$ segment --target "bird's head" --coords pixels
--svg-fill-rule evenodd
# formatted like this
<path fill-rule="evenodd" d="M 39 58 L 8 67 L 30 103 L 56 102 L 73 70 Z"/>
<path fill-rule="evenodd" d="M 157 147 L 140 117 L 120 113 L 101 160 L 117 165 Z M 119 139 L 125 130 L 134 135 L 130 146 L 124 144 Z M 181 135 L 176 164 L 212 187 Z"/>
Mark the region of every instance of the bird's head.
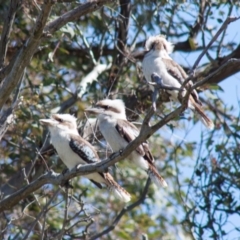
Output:
<path fill-rule="evenodd" d="M 85 111 L 91 113 L 99 115 L 106 115 L 114 117 L 121 119 L 126 119 L 125 106 L 124 102 L 122 100 L 118 99 L 113 100 L 109 99 L 105 99 L 96 103 L 95 107 L 85 109 Z"/>
<path fill-rule="evenodd" d="M 42 125 L 44 125 L 48 126 L 50 130 L 77 130 L 77 126 L 76 119 L 75 117 L 69 114 L 53 114 L 52 113 L 51 118 L 47 119 L 41 119 L 39 120 Z"/>
<path fill-rule="evenodd" d="M 150 36 L 146 41 L 145 46 L 145 50 L 150 51 L 152 50 L 157 51 L 165 51 L 169 54 L 171 54 L 174 48 L 173 44 L 172 43 L 167 41 L 165 37 L 166 36 L 160 35 L 156 35 L 158 36 Z"/>

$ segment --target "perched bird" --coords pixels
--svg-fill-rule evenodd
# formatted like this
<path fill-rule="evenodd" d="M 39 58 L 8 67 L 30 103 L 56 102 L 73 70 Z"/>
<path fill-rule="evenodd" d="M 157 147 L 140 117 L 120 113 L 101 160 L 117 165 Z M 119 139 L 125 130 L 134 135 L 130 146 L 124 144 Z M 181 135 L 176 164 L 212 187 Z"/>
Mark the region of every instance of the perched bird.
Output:
<path fill-rule="evenodd" d="M 50 119 L 40 119 L 40 123 L 44 125 L 48 126 L 51 136 L 51 141 L 59 156 L 64 163 L 70 170 L 77 165 L 81 165 L 88 164 L 96 162 L 100 160 L 98 155 L 91 144 L 82 138 L 79 134 L 77 128 L 76 118 L 74 116 L 67 114 L 53 114 Z M 93 172 L 84 176 L 92 181 L 96 185 L 100 188 L 102 188 L 102 184 L 106 184 L 107 188 L 112 192 L 113 192 L 116 197 L 125 202 L 130 201 L 130 194 L 117 183 L 116 183 L 110 173 Z"/>
<path fill-rule="evenodd" d="M 182 83 L 186 80 L 188 76 L 180 65 L 173 61 L 169 54 L 171 54 L 173 50 L 173 45 L 165 39 L 165 37 L 161 35 L 156 36 L 152 36 L 147 39 L 145 46 L 145 52 L 142 64 L 143 73 L 147 81 L 151 82 L 152 74 L 158 75 L 164 85 L 168 87 L 181 88 Z M 202 121 L 207 128 L 212 129 L 214 128 L 214 124 L 211 119 L 207 116 L 201 106 L 202 104 L 195 89 L 193 90 L 190 95 L 188 103 L 189 108 L 196 111 Z M 181 102 L 183 100 L 179 96 L 179 90 L 167 90 L 172 100 Z M 192 81 L 189 81 L 186 87 L 190 87 L 193 85 Z M 186 93 L 186 88 L 183 93 L 183 97 Z"/>
<path fill-rule="evenodd" d="M 123 101 L 119 99 L 112 100 L 106 99 L 101 101 L 97 102 L 96 107 L 86 109 L 87 112 L 96 114 L 98 115 L 99 127 L 100 131 L 105 139 L 111 147 L 114 152 L 118 151 L 124 148 L 139 135 L 139 131 L 131 122 L 127 121 L 125 110 L 125 106 Z M 157 186 L 161 186 L 165 187 L 168 185 L 158 172 L 154 163 L 154 159 L 149 149 L 147 142 L 143 142 L 137 149 L 130 154 L 130 159 L 139 167 L 145 170 L 148 174 L 151 179 Z"/>

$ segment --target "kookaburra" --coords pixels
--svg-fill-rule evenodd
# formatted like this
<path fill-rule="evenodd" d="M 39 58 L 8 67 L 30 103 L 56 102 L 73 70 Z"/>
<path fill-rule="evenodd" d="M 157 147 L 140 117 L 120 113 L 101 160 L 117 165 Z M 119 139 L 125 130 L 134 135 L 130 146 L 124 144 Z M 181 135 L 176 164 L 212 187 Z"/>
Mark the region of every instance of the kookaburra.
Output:
<path fill-rule="evenodd" d="M 121 150 L 124 148 L 139 135 L 139 131 L 131 122 L 127 121 L 125 110 L 125 106 L 122 100 L 118 99 L 112 100 L 106 99 L 96 103 L 96 107 L 86 109 L 87 112 L 97 114 L 99 123 L 99 129 L 105 139 L 111 147 L 114 152 Z M 154 163 L 154 159 L 151 153 L 147 142 L 143 142 L 137 149 L 130 154 L 130 158 L 135 165 L 145 170 L 148 174 L 151 179 L 157 186 L 162 186 L 166 188 L 167 184 L 163 178 L 158 172 Z"/>
<path fill-rule="evenodd" d="M 173 45 L 165 39 L 165 37 L 161 35 L 156 36 L 152 36 L 147 39 L 145 46 L 145 51 L 144 58 L 142 63 L 143 73 L 145 77 L 148 82 L 152 82 L 151 77 L 153 73 L 159 76 L 162 80 L 163 84 L 169 87 L 174 87 L 180 89 L 182 84 L 188 77 L 188 76 L 180 65 L 173 61 L 169 54 L 171 54 L 173 50 Z M 208 117 L 201 106 L 202 104 L 195 89 L 193 90 L 189 98 L 188 105 L 189 108 L 196 111 L 200 117 L 205 126 L 210 129 L 214 129 L 214 123 Z M 166 90 L 170 94 L 170 98 L 174 101 L 182 101 L 182 98 L 179 99 L 179 90 Z M 192 86 L 192 81 L 189 81 L 186 87 Z M 186 88 L 183 93 L 183 97 L 186 92 Z"/>
<path fill-rule="evenodd" d="M 76 118 L 74 116 L 67 114 L 53 114 L 50 119 L 40 119 L 40 123 L 44 125 L 48 126 L 50 132 L 51 138 L 51 142 L 56 150 L 60 158 L 63 162 L 70 170 L 77 165 L 81 165 L 88 164 L 96 162 L 100 160 L 98 155 L 91 144 L 82 138 L 79 134 L 77 128 Z M 92 181 L 96 185 L 100 188 L 102 188 L 102 184 L 105 184 L 110 191 L 113 192 L 116 197 L 125 202 L 130 201 L 130 194 L 119 185 L 113 178 L 110 173 L 95 172 L 84 176 Z"/>

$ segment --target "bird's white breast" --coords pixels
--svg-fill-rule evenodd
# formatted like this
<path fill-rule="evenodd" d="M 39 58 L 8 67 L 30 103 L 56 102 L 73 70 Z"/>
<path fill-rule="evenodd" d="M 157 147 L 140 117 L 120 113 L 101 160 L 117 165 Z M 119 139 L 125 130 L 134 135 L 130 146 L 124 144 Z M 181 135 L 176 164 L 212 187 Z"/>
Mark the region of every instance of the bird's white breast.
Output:
<path fill-rule="evenodd" d="M 169 86 L 172 86 L 180 88 L 182 86 L 181 85 L 178 81 L 178 80 L 171 76 L 168 72 L 165 64 L 162 60 L 162 56 L 149 52 L 150 53 L 146 54 L 143 60 L 142 66 L 144 75 L 147 81 L 152 82 L 151 76 L 153 72 L 154 73 L 155 73 L 162 79 L 163 83 Z M 172 96 L 175 99 L 177 99 L 178 95 L 178 91 L 168 91 Z"/>
<path fill-rule="evenodd" d="M 69 145 L 70 140 L 69 133 L 65 131 L 61 131 L 55 132 L 56 131 L 51 131 L 51 139 L 52 143 L 58 154 L 61 159 L 66 166 L 70 169 L 74 168 L 76 165 L 86 163 L 74 152 L 73 152 Z"/>
<path fill-rule="evenodd" d="M 115 126 L 117 121 L 115 118 L 111 118 L 110 116 L 101 116 L 99 120 L 99 128 L 101 132 L 105 139 L 111 147 L 114 152 L 116 152 L 124 148 L 128 145 L 128 142 L 120 135 L 119 134 Z M 130 154 L 129 158 L 138 166 L 145 170 L 149 169 L 148 168 L 148 164 L 147 161 L 143 159 L 143 158 L 138 152 L 134 151 Z M 133 131 L 137 131 L 135 129 L 131 129 L 134 133 L 129 135 L 133 135 L 137 134 Z M 129 129 L 128 127 L 128 131 L 131 131 L 130 127 Z"/>
<path fill-rule="evenodd" d="M 100 116 L 99 121 L 99 128 L 101 132 L 105 139 L 111 147 L 114 152 L 119 151 L 119 150 L 124 148 L 128 145 L 127 141 L 120 136 L 116 128 L 115 128 L 117 120 L 116 119 L 109 116 Z"/>

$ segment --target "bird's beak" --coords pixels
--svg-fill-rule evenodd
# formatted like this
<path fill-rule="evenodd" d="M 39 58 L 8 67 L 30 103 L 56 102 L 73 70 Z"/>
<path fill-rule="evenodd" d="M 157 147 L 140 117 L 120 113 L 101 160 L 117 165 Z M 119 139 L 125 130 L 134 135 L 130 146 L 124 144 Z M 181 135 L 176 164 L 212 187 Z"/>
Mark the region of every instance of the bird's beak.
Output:
<path fill-rule="evenodd" d="M 40 124 L 48 126 L 52 126 L 57 122 L 55 120 L 51 119 L 41 119 L 39 120 Z"/>
<path fill-rule="evenodd" d="M 137 60 L 142 61 L 144 57 L 149 51 L 147 50 L 141 50 L 143 51 L 138 51 L 131 53 L 130 57 L 131 57 Z"/>
<path fill-rule="evenodd" d="M 85 109 L 85 113 L 86 112 L 94 114 L 98 114 L 103 113 L 103 109 L 99 108 L 90 108 L 92 107 Z"/>

